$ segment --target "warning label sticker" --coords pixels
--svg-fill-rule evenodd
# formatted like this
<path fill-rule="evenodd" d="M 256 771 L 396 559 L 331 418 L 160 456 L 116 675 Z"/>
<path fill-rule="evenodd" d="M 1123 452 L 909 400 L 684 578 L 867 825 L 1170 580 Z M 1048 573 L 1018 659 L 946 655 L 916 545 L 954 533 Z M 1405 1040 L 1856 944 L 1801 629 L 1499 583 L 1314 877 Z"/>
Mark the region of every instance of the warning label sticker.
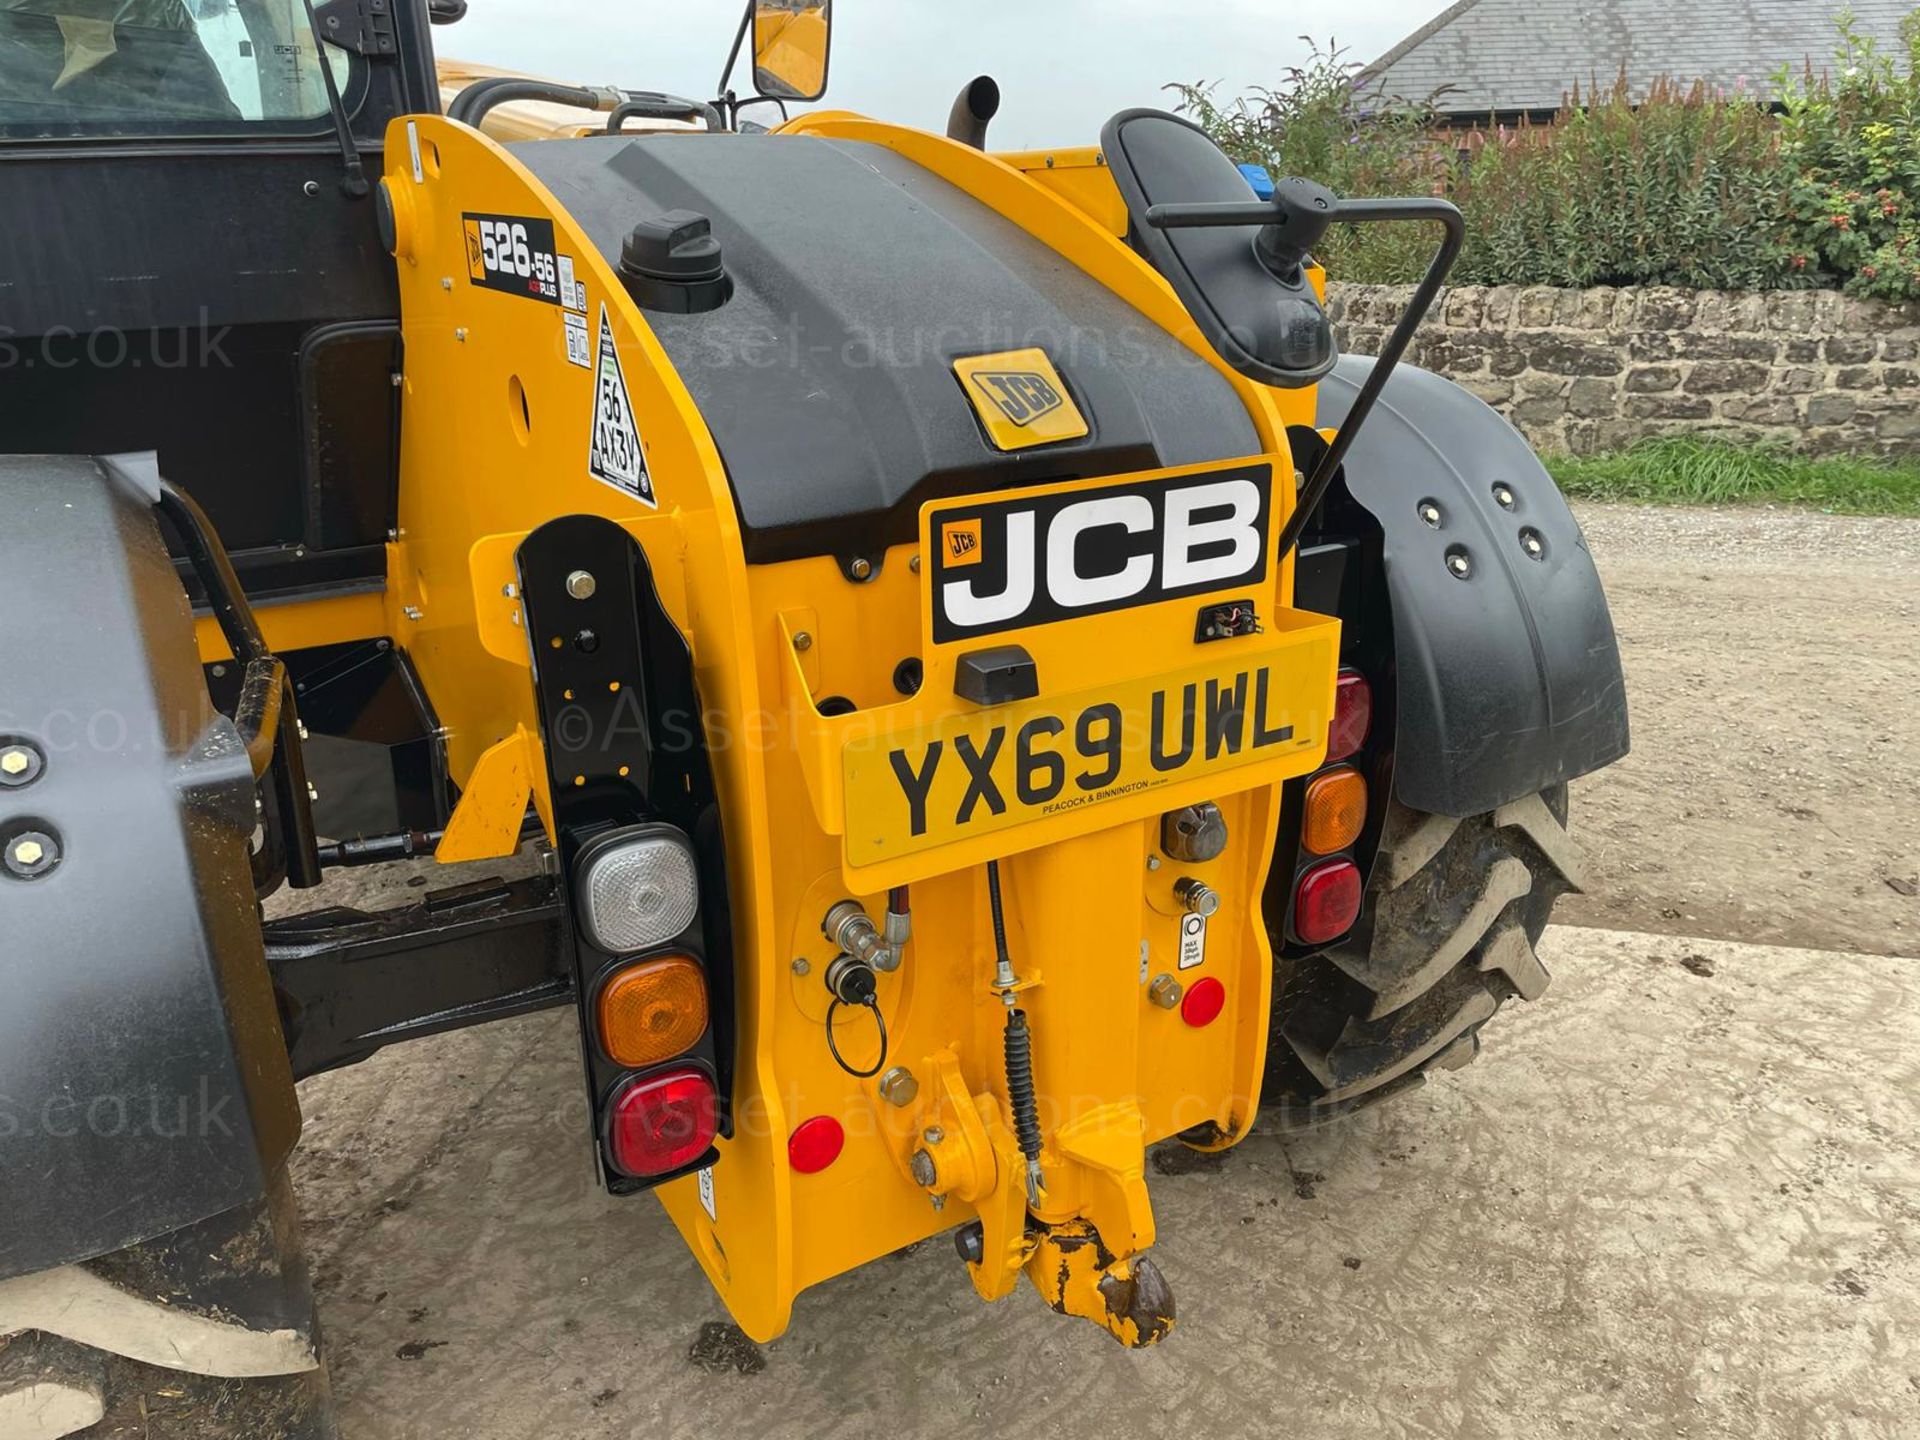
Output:
<path fill-rule="evenodd" d="M 713 1168 L 709 1166 L 697 1172 L 698 1190 L 700 1202 L 710 1220 L 717 1220 L 716 1205 L 713 1174 Z"/>
<path fill-rule="evenodd" d="M 585 316 L 568 311 L 563 314 L 567 356 L 570 363 L 585 368 L 592 368 L 591 345 Z"/>
<path fill-rule="evenodd" d="M 1189 913 L 1181 917 L 1177 969 L 1184 970 L 1201 965 L 1205 961 L 1207 918 L 1203 915 Z"/>
<path fill-rule="evenodd" d="M 584 282 L 577 282 L 575 278 L 574 259 L 570 256 L 562 255 L 557 258 L 561 304 L 583 315 L 587 310 L 586 287 Z"/>
<path fill-rule="evenodd" d="M 616 348 L 607 308 L 604 303 L 600 304 L 597 351 L 594 367 L 595 394 L 588 469 L 595 478 L 618 489 L 651 506 L 658 506 L 645 463 L 627 385 Z"/>

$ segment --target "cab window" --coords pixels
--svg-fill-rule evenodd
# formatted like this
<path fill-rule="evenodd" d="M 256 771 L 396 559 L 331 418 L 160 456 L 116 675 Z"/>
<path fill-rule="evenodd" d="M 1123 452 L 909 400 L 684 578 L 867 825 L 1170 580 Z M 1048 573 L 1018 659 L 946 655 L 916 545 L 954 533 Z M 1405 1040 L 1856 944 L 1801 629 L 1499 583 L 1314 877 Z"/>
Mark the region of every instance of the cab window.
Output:
<path fill-rule="evenodd" d="M 221 132 L 231 129 L 307 130 L 328 115 L 320 58 L 302 0 L 0 0 L 0 128 L 7 136 L 136 135 Z M 326 47 L 343 95 L 353 72 L 351 55 Z"/>

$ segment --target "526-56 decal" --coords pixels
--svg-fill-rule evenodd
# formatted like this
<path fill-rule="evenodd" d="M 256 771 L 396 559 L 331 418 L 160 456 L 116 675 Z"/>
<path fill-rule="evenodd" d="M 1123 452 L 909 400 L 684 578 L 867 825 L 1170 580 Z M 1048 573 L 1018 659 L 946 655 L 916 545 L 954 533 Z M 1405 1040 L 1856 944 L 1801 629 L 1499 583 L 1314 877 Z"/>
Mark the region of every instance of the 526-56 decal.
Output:
<path fill-rule="evenodd" d="M 572 259 L 556 254 L 554 224 L 548 218 L 466 213 L 463 219 L 469 278 L 476 285 L 573 309 L 585 308 L 576 301 Z"/>

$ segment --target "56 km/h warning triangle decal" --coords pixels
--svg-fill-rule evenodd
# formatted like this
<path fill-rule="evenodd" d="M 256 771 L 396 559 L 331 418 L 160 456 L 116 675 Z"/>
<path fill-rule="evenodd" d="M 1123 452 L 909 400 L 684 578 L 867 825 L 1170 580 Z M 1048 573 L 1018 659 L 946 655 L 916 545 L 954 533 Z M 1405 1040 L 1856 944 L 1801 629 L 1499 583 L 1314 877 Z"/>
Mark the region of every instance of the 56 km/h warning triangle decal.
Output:
<path fill-rule="evenodd" d="M 616 348 L 607 308 L 603 301 L 600 307 L 596 358 L 594 368 L 595 397 L 588 468 L 593 477 L 653 507 L 658 505 L 646 466 L 627 386 Z"/>

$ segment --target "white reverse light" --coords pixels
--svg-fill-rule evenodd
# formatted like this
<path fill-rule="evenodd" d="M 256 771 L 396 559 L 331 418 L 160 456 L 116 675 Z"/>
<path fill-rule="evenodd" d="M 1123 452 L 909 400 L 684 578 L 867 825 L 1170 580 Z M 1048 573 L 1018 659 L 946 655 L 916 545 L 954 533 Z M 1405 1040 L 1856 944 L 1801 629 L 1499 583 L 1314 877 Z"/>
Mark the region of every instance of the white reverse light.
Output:
<path fill-rule="evenodd" d="M 698 913 L 697 863 L 683 835 L 668 827 L 651 825 L 620 832 L 593 845 L 580 863 L 577 897 L 588 937 L 598 949 L 613 954 L 629 954 L 664 944 L 686 930 Z"/>

